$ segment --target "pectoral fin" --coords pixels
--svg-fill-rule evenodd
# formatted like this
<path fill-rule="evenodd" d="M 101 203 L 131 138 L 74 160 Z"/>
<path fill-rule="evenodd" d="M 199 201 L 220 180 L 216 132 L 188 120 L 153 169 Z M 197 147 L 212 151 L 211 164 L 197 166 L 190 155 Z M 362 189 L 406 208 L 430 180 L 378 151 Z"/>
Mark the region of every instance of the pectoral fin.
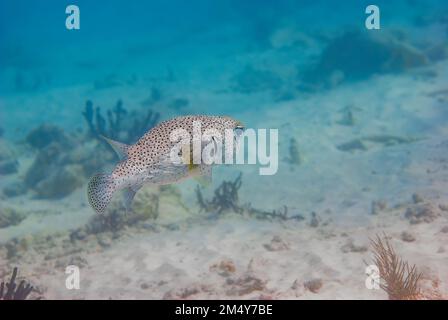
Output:
<path fill-rule="evenodd" d="M 126 213 L 127 212 L 131 211 L 132 207 L 132 202 L 135 196 L 135 195 L 142 186 L 143 185 L 134 185 L 136 186 L 132 186 L 125 189 L 124 194 L 124 205 L 126 209 Z"/>

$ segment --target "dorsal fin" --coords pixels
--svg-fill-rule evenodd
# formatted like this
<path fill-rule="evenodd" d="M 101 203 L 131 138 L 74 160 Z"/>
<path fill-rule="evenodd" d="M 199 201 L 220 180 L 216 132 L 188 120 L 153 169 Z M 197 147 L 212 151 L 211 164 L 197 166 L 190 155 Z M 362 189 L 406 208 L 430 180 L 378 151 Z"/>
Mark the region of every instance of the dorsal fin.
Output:
<path fill-rule="evenodd" d="M 124 144 L 105 137 L 106 136 L 100 135 L 104 140 L 108 142 L 113 149 L 117 154 L 119 156 L 120 160 L 123 160 L 127 158 L 128 157 L 128 153 L 129 145 Z"/>

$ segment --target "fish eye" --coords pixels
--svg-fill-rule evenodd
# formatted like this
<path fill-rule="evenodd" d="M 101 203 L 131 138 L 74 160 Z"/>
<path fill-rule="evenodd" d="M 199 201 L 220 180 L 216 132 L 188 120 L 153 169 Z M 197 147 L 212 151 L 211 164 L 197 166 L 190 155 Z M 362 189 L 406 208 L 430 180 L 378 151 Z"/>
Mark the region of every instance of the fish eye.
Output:
<path fill-rule="evenodd" d="M 236 126 L 234 129 L 234 133 L 238 136 L 242 135 L 244 130 L 244 127 L 242 126 Z"/>

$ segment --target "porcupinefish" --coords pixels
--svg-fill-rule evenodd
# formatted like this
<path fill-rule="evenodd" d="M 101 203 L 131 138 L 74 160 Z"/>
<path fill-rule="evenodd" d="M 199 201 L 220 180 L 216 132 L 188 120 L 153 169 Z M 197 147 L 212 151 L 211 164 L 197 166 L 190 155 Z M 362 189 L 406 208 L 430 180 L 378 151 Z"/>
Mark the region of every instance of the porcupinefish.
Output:
<path fill-rule="evenodd" d="M 193 136 L 194 124 L 200 122 L 201 130 L 215 130 L 224 137 L 224 131 L 234 130 L 236 142 L 243 129 L 242 123 L 226 116 L 181 116 L 162 122 L 148 131 L 134 145 L 128 145 L 103 137 L 119 155 L 121 160 L 110 174 L 103 173 L 94 175 L 88 184 L 87 192 L 89 203 L 97 213 L 104 213 L 115 192 L 119 190 L 125 189 L 124 203 L 127 211 L 131 208 L 132 200 L 139 189 L 145 184 L 161 185 L 174 183 L 190 177 L 200 177 L 207 181 L 211 181 L 211 164 L 195 164 L 190 161 L 178 163 L 174 163 L 170 155 L 176 143 L 169 136 L 175 130 L 183 130 Z M 182 154 L 183 147 L 178 154 L 182 159 L 191 158 L 192 154 Z"/>

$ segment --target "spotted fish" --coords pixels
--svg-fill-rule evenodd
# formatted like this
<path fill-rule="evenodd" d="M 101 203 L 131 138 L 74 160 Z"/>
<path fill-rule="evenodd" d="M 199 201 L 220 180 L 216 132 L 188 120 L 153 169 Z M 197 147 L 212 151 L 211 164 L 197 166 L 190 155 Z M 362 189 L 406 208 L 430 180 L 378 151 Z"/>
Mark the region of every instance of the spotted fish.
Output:
<path fill-rule="evenodd" d="M 122 159 L 110 174 L 97 174 L 91 178 L 87 190 L 89 203 L 97 213 L 104 213 L 115 192 L 119 190 L 125 189 L 125 197 L 124 202 L 126 209 L 130 209 L 132 201 L 137 191 L 145 184 L 161 185 L 174 183 L 189 177 L 202 177 L 206 180 L 211 180 L 211 165 L 201 164 L 196 165 L 185 163 L 175 164 L 170 159 L 170 153 L 175 144 L 170 139 L 170 133 L 176 129 L 183 129 L 193 136 L 193 122 L 198 121 L 201 125 L 201 130 L 212 129 L 216 130 L 224 137 L 224 130 L 231 129 L 238 133 L 235 138 L 239 135 L 243 128 L 240 122 L 226 116 L 181 116 L 162 122 L 142 136 L 134 145 L 128 145 L 105 138 Z M 179 154 L 184 160 L 186 155 Z"/>

